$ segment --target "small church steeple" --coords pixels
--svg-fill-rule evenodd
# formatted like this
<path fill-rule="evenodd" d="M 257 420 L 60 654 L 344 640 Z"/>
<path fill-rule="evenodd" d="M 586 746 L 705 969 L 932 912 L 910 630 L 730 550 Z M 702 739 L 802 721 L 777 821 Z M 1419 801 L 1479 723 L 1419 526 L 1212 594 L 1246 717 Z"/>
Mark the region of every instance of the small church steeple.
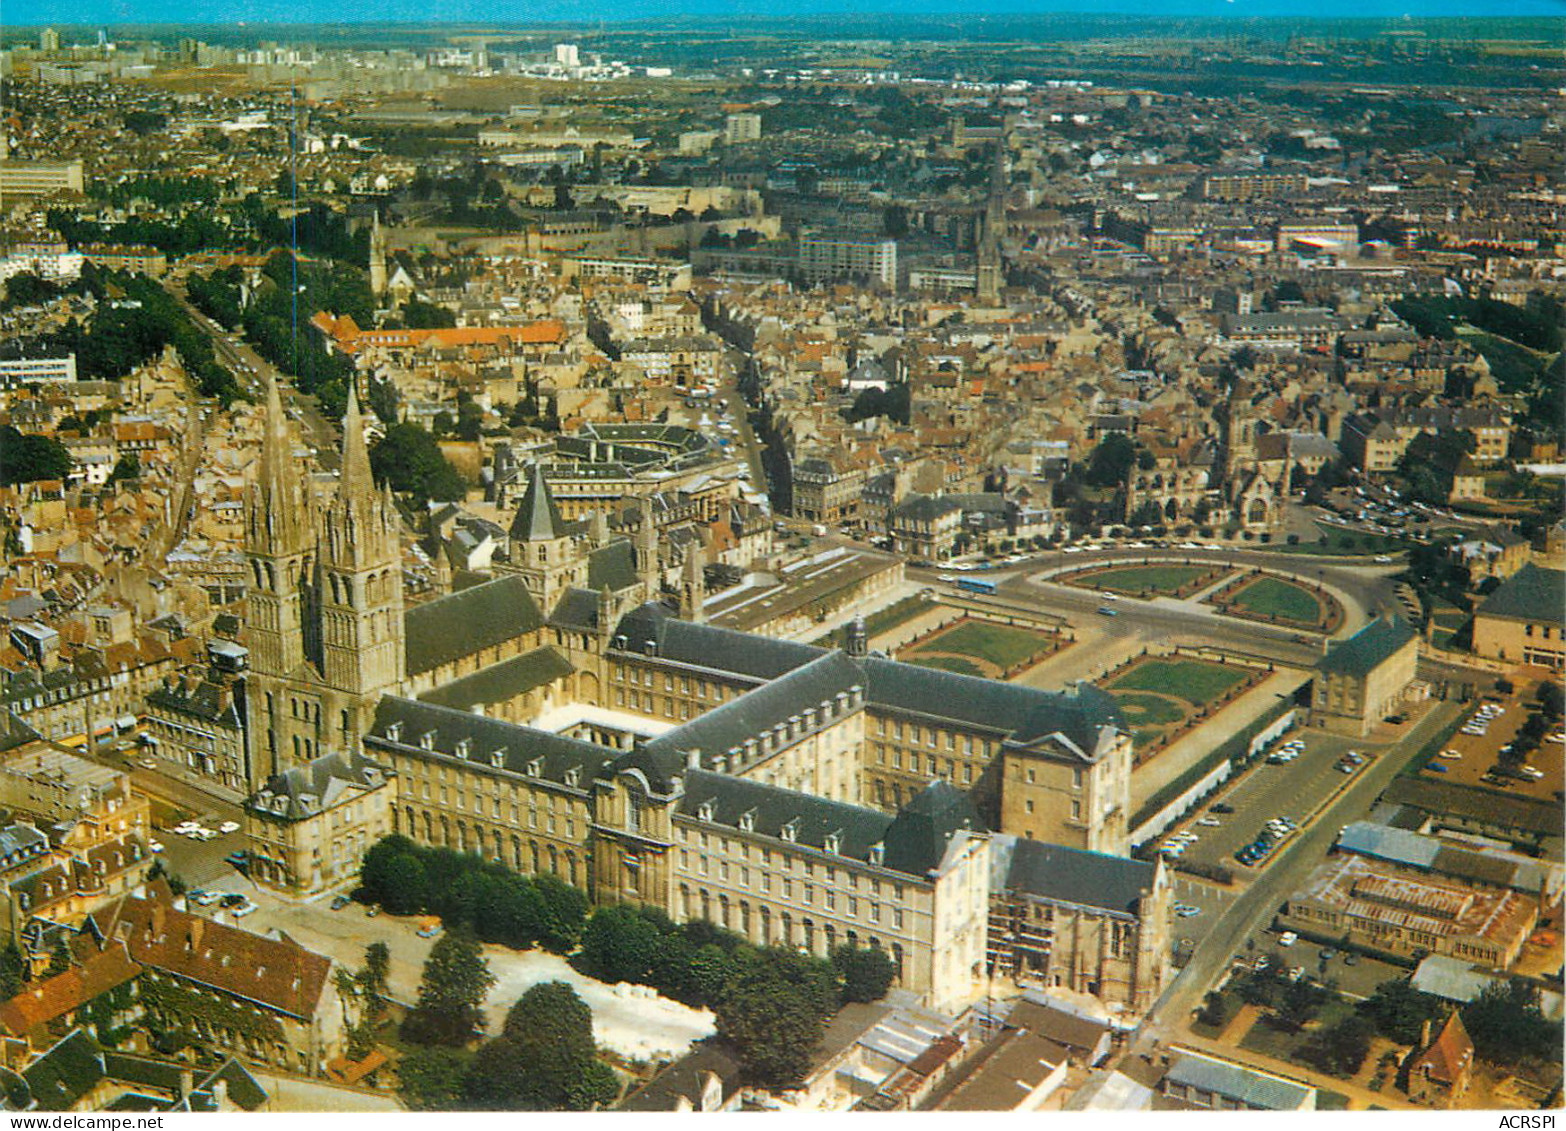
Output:
<path fill-rule="evenodd" d="M 388 281 L 385 241 L 384 233 L 380 226 L 378 210 L 372 214 L 369 248 L 369 279 L 371 292 L 378 299 L 382 298 L 387 291 Z"/>

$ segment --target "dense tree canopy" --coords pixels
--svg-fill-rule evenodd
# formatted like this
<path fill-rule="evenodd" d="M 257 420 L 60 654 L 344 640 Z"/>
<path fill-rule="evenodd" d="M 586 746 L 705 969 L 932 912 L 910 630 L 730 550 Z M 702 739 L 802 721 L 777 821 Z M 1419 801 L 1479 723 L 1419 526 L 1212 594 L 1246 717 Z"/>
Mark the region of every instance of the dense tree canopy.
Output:
<path fill-rule="evenodd" d="M 370 450 L 371 469 L 378 479 L 389 482 L 395 491 L 409 493 L 417 500 L 459 500 L 465 495 L 466 485 L 459 474 L 444 457 L 434 436 L 415 422 L 392 424 Z"/>
<path fill-rule="evenodd" d="M 462 1046 L 483 1029 L 484 1019 L 480 1006 L 494 978 L 476 940 L 465 932 L 449 930 L 438 938 L 426 961 L 416 1004 L 403 1023 L 403 1036 L 417 1043 Z"/>
<path fill-rule="evenodd" d="M 10 424 L 0 427 L 0 483 L 8 485 L 45 480 L 64 480 L 74 464 L 69 450 L 62 444 L 50 437 L 23 433 Z"/>

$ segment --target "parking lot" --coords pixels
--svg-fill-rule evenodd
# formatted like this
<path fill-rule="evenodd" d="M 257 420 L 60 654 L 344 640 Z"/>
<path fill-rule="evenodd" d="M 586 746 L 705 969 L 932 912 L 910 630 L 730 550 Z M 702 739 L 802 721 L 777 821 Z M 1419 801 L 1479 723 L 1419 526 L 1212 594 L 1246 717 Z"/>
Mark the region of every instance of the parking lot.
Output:
<path fill-rule="evenodd" d="M 1340 772 L 1335 766 L 1346 751 L 1357 750 L 1370 765 L 1378 749 L 1355 739 L 1323 732 L 1296 729 L 1284 737 L 1279 744 L 1298 738 L 1304 742 L 1302 753 L 1293 761 L 1282 765 L 1267 764 L 1264 756 L 1237 778 L 1233 786 L 1193 813 L 1182 825 L 1159 838 L 1159 845 L 1181 832 L 1194 833 L 1197 838 L 1185 850 L 1180 859 L 1205 865 L 1229 868 L 1237 877 L 1249 877 L 1256 869 L 1237 862 L 1233 853 L 1255 840 L 1268 820 L 1281 817 L 1302 824 L 1327 796 L 1365 771 L 1363 766 L 1353 776 Z M 1235 811 L 1227 814 L 1212 812 L 1212 804 L 1226 805 Z M 1201 824 L 1202 820 L 1217 821 L 1217 825 Z"/>
<path fill-rule="evenodd" d="M 1421 771 L 1421 776 L 1453 783 L 1504 791 L 1537 800 L 1548 801 L 1562 788 L 1566 746 L 1550 737 L 1561 732 L 1561 725 L 1550 728 L 1538 747 L 1527 756 L 1527 763 L 1543 774 L 1534 780 L 1502 779 L 1485 780 L 1485 776 L 1498 761 L 1502 748 L 1512 744 L 1529 714 L 1536 698 L 1532 687 L 1525 686 L 1516 695 L 1488 695 L 1464 716 L 1465 726 L 1479 718 L 1484 733 L 1472 734 L 1459 729 L 1445 745 L 1445 756 L 1434 757 Z M 1479 712 L 1487 705 L 1504 709 L 1484 721 Z"/>
<path fill-rule="evenodd" d="M 1282 932 L 1268 930 L 1247 938 L 1246 946 L 1235 958 L 1250 964 L 1258 957 L 1269 956 L 1286 969 L 1303 967 L 1303 976 L 1320 983 L 1333 985 L 1339 993 L 1351 999 L 1361 999 L 1371 996 L 1382 982 L 1406 978 L 1412 971 L 1408 968 L 1301 938 L 1288 947 L 1281 945 Z"/>

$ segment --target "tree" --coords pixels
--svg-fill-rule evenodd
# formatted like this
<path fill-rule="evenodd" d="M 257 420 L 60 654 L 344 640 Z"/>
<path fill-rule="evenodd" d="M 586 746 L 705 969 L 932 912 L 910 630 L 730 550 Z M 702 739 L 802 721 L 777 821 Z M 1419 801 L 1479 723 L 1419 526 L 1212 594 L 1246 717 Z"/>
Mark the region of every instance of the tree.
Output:
<path fill-rule="evenodd" d="M 879 948 L 869 947 L 843 946 L 832 951 L 831 960 L 842 980 L 841 998 L 845 1002 L 874 1002 L 884 997 L 896 975 L 896 966 L 888 955 Z"/>
<path fill-rule="evenodd" d="M 26 965 L 14 938 L 0 953 L 0 997 L 7 1001 L 20 992 L 26 979 Z"/>
<path fill-rule="evenodd" d="M 908 234 L 909 228 L 906 206 L 897 204 L 887 205 L 883 212 L 883 234 L 893 238 L 899 238 Z"/>
<path fill-rule="evenodd" d="M 109 486 L 122 481 L 139 479 L 141 471 L 138 455 L 134 452 L 126 452 L 120 455 L 106 482 Z"/>
<path fill-rule="evenodd" d="M 488 990 L 495 980 L 476 940 L 465 932 L 449 930 L 437 940 L 424 966 L 417 1004 L 403 1024 L 403 1036 L 417 1043 L 462 1046 L 468 1042 L 476 1031 L 482 1030 L 484 1018 L 480 1006 Z"/>
<path fill-rule="evenodd" d="M 464 1049 L 437 1047 L 412 1047 L 397 1063 L 398 1095 L 409 1108 L 416 1111 L 452 1110 L 460 1106 L 463 1095 L 464 1078 L 474 1055 Z"/>
<path fill-rule="evenodd" d="M 1099 487 L 1109 487 L 1118 486 L 1125 482 L 1126 477 L 1136 458 L 1136 446 L 1129 436 L 1119 432 L 1112 432 L 1103 438 L 1090 456 L 1085 478 L 1088 484 Z"/>
<path fill-rule="evenodd" d="M 64 445 L 49 437 L 22 433 L 12 425 L 0 426 L 0 484 L 9 485 L 46 480 L 64 480 L 74 463 L 69 451 Z"/>
<path fill-rule="evenodd" d="M 380 379 L 372 377 L 368 383 L 368 404 L 384 425 L 391 426 L 398 423 L 398 407 L 399 401 L 395 384 L 389 379 Z"/>
<path fill-rule="evenodd" d="M 419 501 L 434 500 L 447 501 L 460 499 L 466 494 L 466 486 L 457 472 L 445 459 L 433 435 L 415 422 L 392 424 L 370 450 L 371 467 L 377 479 L 389 482 L 394 490 L 411 494 Z"/>
<path fill-rule="evenodd" d="M 780 948 L 737 952 L 728 981 L 714 1006 L 718 1034 L 737 1047 L 749 1079 L 763 1087 L 780 1088 L 797 1084 L 804 1075 L 825 1030 L 826 1019 L 836 1004 L 835 976 L 829 964 Z"/>
<path fill-rule="evenodd" d="M 1559 1059 L 1559 1029 L 1545 1018 L 1540 1008 L 1538 986 L 1523 979 L 1514 977 L 1504 982 L 1491 984 L 1482 991 L 1479 997 L 1462 1008 L 1462 1019 L 1480 1059 L 1496 1064 L 1509 1065 L 1530 1059 Z"/>
<path fill-rule="evenodd" d="M 1302 977 L 1284 985 L 1278 1007 L 1274 1015 L 1274 1020 L 1278 1027 L 1288 1032 L 1298 1032 L 1313 1017 L 1326 996 L 1324 990 Z"/>
<path fill-rule="evenodd" d="M 1370 1021 L 1357 1014 L 1352 1014 L 1316 1034 L 1301 1051 L 1301 1056 L 1328 1074 L 1340 1077 L 1351 1077 L 1358 1072 L 1369 1050 L 1370 1042 L 1375 1030 Z"/>
<path fill-rule="evenodd" d="M 1422 1025 L 1439 1014 L 1441 1005 L 1440 1000 L 1414 989 L 1408 978 L 1398 978 L 1379 983 L 1374 993 L 1357 1007 L 1357 1011 L 1371 1022 L 1379 1033 L 1388 1039 L 1403 1045 L 1413 1045 L 1419 1040 Z"/>
<path fill-rule="evenodd" d="M 591 1011 L 568 983 L 556 981 L 530 987 L 508 1013 L 501 1036 L 486 1044 L 470 1068 L 463 1086 L 468 1100 L 477 1106 L 545 1110 L 583 1110 L 612 1101 L 620 1089 L 612 1071 L 597 1061 Z"/>
<path fill-rule="evenodd" d="M 455 314 L 449 309 L 438 304 L 425 301 L 415 297 L 410 297 L 401 308 L 401 316 L 404 326 L 410 329 L 427 329 L 450 328 L 456 325 Z"/>
<path fill-rule="evenodd" d="M 65 937 L 62 933 L 56 939 L 51 952 L 50 960 L 45 972 L 45 977 L 52 977 L 67 972 L 72 966 L 72 957 Z"/>
<path fill-rule="evenodd" d="M 584 931 L 578 963 L 581 969 L 604 981 L 647 983 L 658 957 L 662 940 L 657 925 L 626 904 L 595 909 Z"/>

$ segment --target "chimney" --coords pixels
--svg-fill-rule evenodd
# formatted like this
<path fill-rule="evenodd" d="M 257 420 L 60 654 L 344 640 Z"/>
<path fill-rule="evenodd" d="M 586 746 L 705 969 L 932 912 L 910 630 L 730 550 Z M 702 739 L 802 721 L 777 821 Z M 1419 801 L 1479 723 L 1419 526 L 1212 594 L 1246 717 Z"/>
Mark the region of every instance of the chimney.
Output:
<path fill-rule="evenodd" d="M 193 1089 L 194 1078 L 192 1070 L 188 1068 L 181 1068 L 179 1075 L 179 1080 L 180 1098 L 183 1099 L 189 1096 Z"/>
<path fill-rule="evenodd" d="M 1431 1020 L 1427 1019 L 1421 1023 L 1421 1030 L 1419 1048 L 1422 1051 L 1431 1045 L 1431 1030 L 1432 1024 Z"/>
<path fill-rule="evenodd" d="M 214 1109 L 221 1112 L 229 1110 L 228 1085 L 226 1079 L 216 1078 L 212 1082 L 210 1087 Z"/>

